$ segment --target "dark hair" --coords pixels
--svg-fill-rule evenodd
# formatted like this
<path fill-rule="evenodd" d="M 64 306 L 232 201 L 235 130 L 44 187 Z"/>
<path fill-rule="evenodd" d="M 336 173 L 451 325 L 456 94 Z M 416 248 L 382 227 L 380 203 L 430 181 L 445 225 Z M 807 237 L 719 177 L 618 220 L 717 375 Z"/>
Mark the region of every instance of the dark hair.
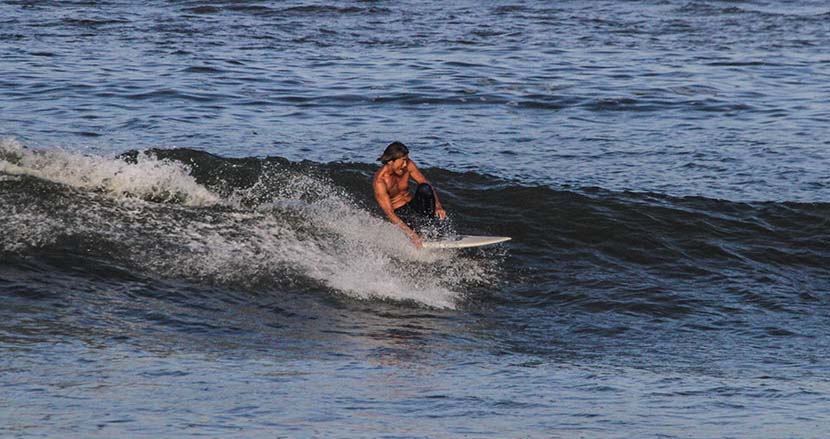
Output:
<path fill-rule="evenodd" d="M 407 146 L 400 142 L 396 141 L 387 146 L 387 147 L 383 153 L 378 159 L 380 161 L 384 164 L 397 159 L 407 156 L 409 153 Z"/>

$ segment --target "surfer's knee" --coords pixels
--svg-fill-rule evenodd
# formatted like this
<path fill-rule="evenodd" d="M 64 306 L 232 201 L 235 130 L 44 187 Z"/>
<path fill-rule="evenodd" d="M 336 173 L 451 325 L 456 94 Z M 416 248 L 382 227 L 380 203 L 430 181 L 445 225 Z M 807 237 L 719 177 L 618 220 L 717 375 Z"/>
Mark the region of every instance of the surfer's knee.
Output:
<path fill-rule="evenodd" d="M 429 197 L 433 196 L 433 191 L 432 186 L 426 183 L 420 183 L 416 189 L 416 194 L 422 196 Z"/>

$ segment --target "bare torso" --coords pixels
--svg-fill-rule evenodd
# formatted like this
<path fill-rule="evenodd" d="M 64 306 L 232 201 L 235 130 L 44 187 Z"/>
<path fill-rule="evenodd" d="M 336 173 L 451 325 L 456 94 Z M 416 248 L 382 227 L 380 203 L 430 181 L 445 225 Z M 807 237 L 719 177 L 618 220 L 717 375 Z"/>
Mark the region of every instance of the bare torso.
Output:
<path fill-rule="evenodd" d="M 374 178 L 375 182 L 381 182 L 386 188 L 393 210 L 399 208 L 409 202 L 412 197 L 409 191 L 409 184 L 410 174 L 407 169 L 402 175 L 398 175 L 393 172 L 389 172 L 387 168 L 382 168 L 376 173 Z"/>
<path fill-rule="evenodd" d="M 413 230 L 395 213 L 395 209 L 402 207 L 411 200 L 412 196 L 409 192 L 409 179 L 421 184 L 430 184 L 414 163 L 405 156 L 400 158 L 385 162 L 383 167 L 375 173 L 373 180 L 373 191 L 377 202 L 387 217 L 395 224 L 402 228 L 410 237 L 417 248 L 421 248 L 422 242 L 418 234 Z M 446 213 L 443 209 L 433 188 L 435 207 L 435 215 L 442 220 L 446 219 Z"/>

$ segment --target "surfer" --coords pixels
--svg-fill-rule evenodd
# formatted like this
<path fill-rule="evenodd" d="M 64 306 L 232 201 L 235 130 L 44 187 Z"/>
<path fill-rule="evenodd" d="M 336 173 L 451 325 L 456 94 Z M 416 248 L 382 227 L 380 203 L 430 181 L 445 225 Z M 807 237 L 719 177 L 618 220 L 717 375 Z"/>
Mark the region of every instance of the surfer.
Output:
<path fill-rule="evenodd" d="M 374 196 L 380 207 L 392 223 L 400 227 L 410 238 L 417 248 L 421 248 L 423 244 L 421 235 L 426 227 L 435 226 L 435 218 L 445 221 L 447 215 L 442 207 L 434 188 L 408 156 L 409 152 L 408 148 L 401 142 L 393 142 L 387 146 L 384 152 L 378 159 L 383 165 L 381 169 L 376 172 L 373 179 Z M 413 195 L 409 190 L 409 179 L 414 180 L 418 185 Z"/>

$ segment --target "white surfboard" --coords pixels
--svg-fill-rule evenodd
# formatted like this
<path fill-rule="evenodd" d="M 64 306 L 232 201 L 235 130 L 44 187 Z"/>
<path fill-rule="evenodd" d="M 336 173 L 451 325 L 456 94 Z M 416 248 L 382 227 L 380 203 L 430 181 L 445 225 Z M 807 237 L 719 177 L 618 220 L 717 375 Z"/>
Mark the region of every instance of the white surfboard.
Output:
<path fill-rule="evenodd" d="M 495 244 L 507 241 L 511 239 L 510 237 L 496 236 L 483 236 L 461 235 L 456 237 L 435 241 L 426 241 L 422 244 L 424 248 L 435 249 L 462 248 L 477 247 Z"/>

